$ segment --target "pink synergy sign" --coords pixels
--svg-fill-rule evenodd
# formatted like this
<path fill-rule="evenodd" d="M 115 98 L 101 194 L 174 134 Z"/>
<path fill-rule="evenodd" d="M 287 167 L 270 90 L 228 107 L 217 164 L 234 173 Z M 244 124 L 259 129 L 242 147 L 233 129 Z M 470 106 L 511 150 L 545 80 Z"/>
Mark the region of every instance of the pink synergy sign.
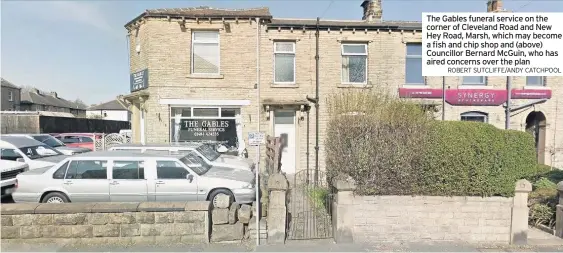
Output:
<path fill-rule="evenodd" d="M 502 104 L 507 101 L 507 92 L 504 90 L 473 89 L 472 89 L 450 89 L 446 90 L 445 97 L 446 102 L 452 105 L 479 106 L 497 106 Z"/>

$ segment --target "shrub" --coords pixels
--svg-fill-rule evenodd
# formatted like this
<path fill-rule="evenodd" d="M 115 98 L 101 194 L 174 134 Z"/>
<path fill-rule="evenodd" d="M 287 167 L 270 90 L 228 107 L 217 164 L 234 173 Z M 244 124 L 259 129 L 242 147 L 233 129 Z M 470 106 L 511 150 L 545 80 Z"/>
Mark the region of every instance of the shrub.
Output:
<path fill-rule="evenodd" d="M 554 224 L 555 218 L 555 212 L 553 212 L 552 208 L 549 206 L 545 204 L 535 204 L 531 206 L 530 211 L 530 220 L 531 220 L 533 224 L 537 225 L 541 224 L 546 225 L 551 228 Z"/>
<path fill-rule="evenodd" d="M 431 195 L 459 195 L 482 196 L 513 196 L 516 180 L 528 177 L 537 173 L 534 143 L 532 136 L 524 132 L 498 129 L 492 125 L 475 122 L 449 121 L 435 121 L 428 137 L 428 149 L 425 153 L 418 192 Z"/>
<path fill-rule="evenodd" d="M 331 118 L 328 129 L 328 137 L 326 142 L 327 176 L 329 180 L 340 174 L 347 174 L 356 180 L 357 188 L 356 193 L 363 195 L 388 195 L 489 196 L 513 196 L 516 181 L 537 174 L 534 140 L 530 134 L 518 131 L 502 130 L 488 124 L 472 122 L 446 121 L 435 121 L 418 105 L 412 102 L 394 98 L 383 93 L 361 91 L 359 92 L 346 92 L 334 95 L 327 101 Z"/>
<path fill-rule="evenodd" d="M 329 111 L 332 116 L 328 129 L 328 137 L 325 144 L 327 155 L 327 178 L 330 179 L 341 174 L 347 174 L 356 180 L 357 192 L 364 195 L 379 194 L 411 194 L 416 178 L 412 176 L 419 170 L 422 152 L 417 152 L 423 147 L 430 120 L 429 116 L 416 104 L 395 99 L 382 92 L 351 91 L 333 95 L 327 102 Z"/>

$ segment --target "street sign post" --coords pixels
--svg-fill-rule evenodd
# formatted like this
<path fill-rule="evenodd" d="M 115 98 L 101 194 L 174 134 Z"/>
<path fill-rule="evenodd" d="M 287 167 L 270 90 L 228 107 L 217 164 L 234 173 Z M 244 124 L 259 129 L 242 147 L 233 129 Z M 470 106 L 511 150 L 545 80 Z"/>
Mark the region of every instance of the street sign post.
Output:
<path fill-rule="evenodd" d="M 260 189 L 259 179 L 258 177 L 260 170 L 259 166 L 260 156 L 260 145 L 265 144 L 265 132 L 249 132 L 248 137 L 248 142 L 250 146 L 256 146 L 256 165 L 255 171 L 256 203 L 256 229 L 257 245 L 259 245 L 260 237 L 260 228 L 259 221 L 260 223 L 261 214 L 260 205 L 261 205 L 259 197 Z"/>

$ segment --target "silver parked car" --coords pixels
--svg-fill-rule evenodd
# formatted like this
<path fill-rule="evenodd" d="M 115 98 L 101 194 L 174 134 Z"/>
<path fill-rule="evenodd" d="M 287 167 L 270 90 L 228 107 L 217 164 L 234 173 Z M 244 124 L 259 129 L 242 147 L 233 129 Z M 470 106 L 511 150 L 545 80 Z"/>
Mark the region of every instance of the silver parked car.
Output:
<path fill-rule="evenodd" d="M 65 155 L 73 155 L 81 153 L 93 151 L 87 148 L 77 147 L 72 147 L 68 146 L 64 143 L 56 138 L 48 134 L 8 134 L 2 136 L 20 136 L 25 137 L 36 140 L 45 144 L 59 151 Z"/>
<path fill-rule="evenodd" d="M 226 194 L 231 196 L 231 200 L 240 203 L 252 203 L 255 199 L 255 185 L 254 174 L 249 171 L 238 170 L 230 168 L 205 166 L 198 163 L 185 154 L 173 155 L 144 153 L 121 151 L 95 151 L 68 157 L 56 165 L 22 173 L 17 176 L 18 187 L 12 195 L 15 202 L 30 202 L 53 203 L 76 202 L 130 202 L 153 201 L 189 201 L 206 200 L 215 201 L 215 197 L 220 194 Z"/>
<path fill-rule="evenodd" d="M 208 164 L 212 165 L 212 166 L 227 167 L 238 169 L 254 171 L 255 169 L 255 163 L 249 159 L 231 155 L 225 155 L 218 152 L 210 144 L 190 142 L 184 143 L 172 143 L 150 144 L 140 144 L 130 143 L 118 144 L 108 149 L 108 150 L 113 151 L 119 150 L 124 151 L 124 150 L 141 152 L 150 151 L 167 151 L 180 153 L 184 153 L 191 151 L 196 153 Z"/>

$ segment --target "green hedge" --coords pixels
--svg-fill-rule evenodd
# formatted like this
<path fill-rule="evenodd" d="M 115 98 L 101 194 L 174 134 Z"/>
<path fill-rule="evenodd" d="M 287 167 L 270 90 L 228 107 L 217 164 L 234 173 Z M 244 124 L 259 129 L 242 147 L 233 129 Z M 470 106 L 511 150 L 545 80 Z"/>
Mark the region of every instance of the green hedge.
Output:
<path fill-rule="evenodd" d="M 326 142 L 327 172 L 328 179 L 341 175 L 349 175 L 357 181 L 356 193 L 362 195 L 422 195 L 445 196 L 513 196 L 516 181 L 537 174 L 542 168 L 537 166 L 533 137 L 525 132 L 499 129 L 489 124 L 473 122 L 449 121 L 439 121 L 432 119 L 432 113 L 424 112 L 421 107 L 410 102 L 367 92 L 337 94 L 332 97 L 328 104 L 332 117 L 328 128 L 328 137 Z M 353 111 L 362 113 L 358 115 L 345 114 Z"/>
<path fill-rule="evenodd" d="M 423 160 L 423 166 L 417 191 L 424 194 L 433 195 L 501 196 L 509 196 L 513 195 L 516 181 L 537 174 L 540 168 L 536 166 L 536 157 L 533 137 L 526 132 L 499 129 L 489 124 L 473 122 L 449 121 L 435 121 L 428 137 L 428 143 L 426 153 Z"/>

